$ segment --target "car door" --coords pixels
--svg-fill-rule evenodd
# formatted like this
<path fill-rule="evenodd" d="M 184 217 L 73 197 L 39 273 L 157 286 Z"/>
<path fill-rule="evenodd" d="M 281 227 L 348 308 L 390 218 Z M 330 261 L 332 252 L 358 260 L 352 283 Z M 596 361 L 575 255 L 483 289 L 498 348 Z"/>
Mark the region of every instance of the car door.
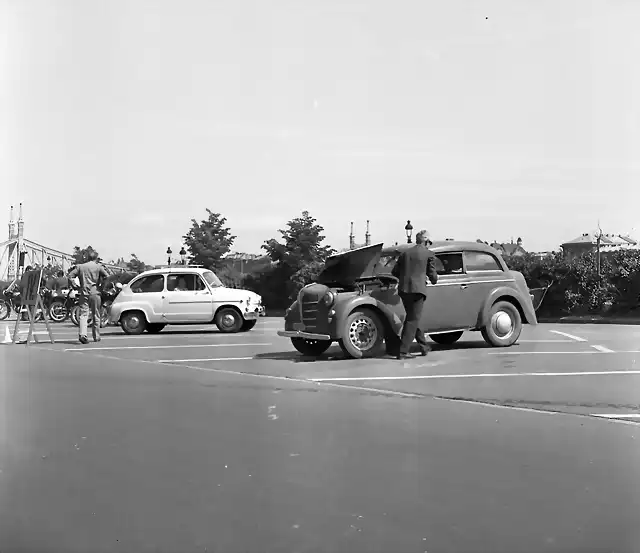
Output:
<path fill-rule="evenodd" d="M 428 284 L 428 292 L 421 321 L 422 327 L 425 333 L 432 333 L 467 329 L 473 326 L 471 314 L 472 309 L 469 304 L 469 276 L 464 272 L 463 252 L 445 252 L 436 254 L 436 267 L 438 274 L 438 281 L 436 285 Z"/>
<path fill-rule="evenodd" d="M 197 273 L 175 272 L 167 275 L 167 289 L 164 301 L 164 317 L 167 322 L 176 324 L 187 323 L 210 322 L 213 318 L 213 308 L 212 295 L 208 288 Z"/>
<path fill-rule="evenodd" d="M 476 322 L 479 313 L 484 306 L 486 298 L 491 292 L 495 288 L 515 281 L 509 274 L 504 271 L 501 264 L 496 256 L 488 252 L 471 250 L 464 252 L 465 271 L 469 277 L 469 292 L 468 296 L 472 314 L 475 316 Z"/>
<path fill-rule="evenodd" d="M 144 308 L 148 322 L 153 323 L 163 322 L 164 284 L 164 275 L 160 274 L 154 274 L 148 275 L 138 279 L 130 285 L 130 290 L 133 296 L 131 300 Z"/>

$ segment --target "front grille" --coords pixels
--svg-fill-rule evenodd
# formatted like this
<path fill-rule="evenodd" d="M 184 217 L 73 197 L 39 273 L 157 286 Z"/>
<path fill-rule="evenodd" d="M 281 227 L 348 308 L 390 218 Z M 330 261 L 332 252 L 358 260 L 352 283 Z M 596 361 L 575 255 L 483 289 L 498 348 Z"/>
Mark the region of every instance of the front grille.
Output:
<path fill-rule="evenodd" d="M 312 331 L 317 329 L 317 322 L 318 315 L 320 295 L 312 292 L 303 292 L 300 303 L 301 315 L 301 320 L 307 330 L 308 329 Z"/>

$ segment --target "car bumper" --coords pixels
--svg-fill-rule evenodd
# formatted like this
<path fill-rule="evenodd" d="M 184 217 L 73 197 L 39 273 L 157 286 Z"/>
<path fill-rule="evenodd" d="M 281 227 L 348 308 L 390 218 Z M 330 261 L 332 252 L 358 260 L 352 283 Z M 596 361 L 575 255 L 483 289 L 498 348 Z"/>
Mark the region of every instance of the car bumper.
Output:
<path fill-rule="evenodd" d="M 331 335 L 311 333 L 298 330 L 294 330 L 292 331 L 278 331 L 277 333 L 279 336 L 291 338 L 299 338 L 313 340 L 332 340 Z"/>

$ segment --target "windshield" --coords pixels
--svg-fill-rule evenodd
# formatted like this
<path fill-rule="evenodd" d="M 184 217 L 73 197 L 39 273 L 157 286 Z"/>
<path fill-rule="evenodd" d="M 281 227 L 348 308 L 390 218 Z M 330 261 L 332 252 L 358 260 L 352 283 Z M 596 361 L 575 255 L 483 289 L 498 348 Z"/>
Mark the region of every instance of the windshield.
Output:
<path fill-rule="evenodd" d="M 205 279 L 209 286 L 214 287 L 221 287 L 225 286 L 223 284 L 217 276 L 211 271 L 207 271 L 203 273 L 204 280 Z"/>

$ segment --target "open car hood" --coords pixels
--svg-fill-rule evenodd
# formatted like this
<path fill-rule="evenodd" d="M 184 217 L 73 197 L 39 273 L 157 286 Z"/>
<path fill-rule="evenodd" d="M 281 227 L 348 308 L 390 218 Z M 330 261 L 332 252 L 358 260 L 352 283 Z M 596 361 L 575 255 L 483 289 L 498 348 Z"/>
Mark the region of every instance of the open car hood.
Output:
<path fill-rule="evenodd" d="M 375 273 L 375 268 L 380 258 L 383 243 L 368 246 L 333 255 L 327 258 L 324 269 L 317 278 L 316 282 L 326 285 L 343 286 L 350 285 L 363 278 L 373 277 Z"/>

